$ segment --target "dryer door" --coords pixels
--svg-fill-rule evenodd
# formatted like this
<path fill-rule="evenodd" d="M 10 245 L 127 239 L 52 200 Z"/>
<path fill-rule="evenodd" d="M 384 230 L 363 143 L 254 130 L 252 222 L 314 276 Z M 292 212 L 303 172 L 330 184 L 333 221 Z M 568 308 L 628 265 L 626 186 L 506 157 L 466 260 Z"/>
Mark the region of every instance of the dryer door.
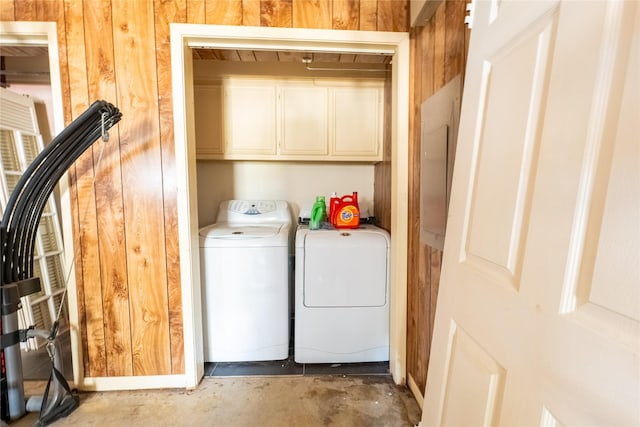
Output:
<path fill-rule="evenodd" d="M 309 307 L 368 307 L 385 306 L 388 298 L 388 250 L 386 238 L 381 234 L 364 230 L 317 232 L 307 234 L 305 241 L 304 284 L 304 306 Z"/>

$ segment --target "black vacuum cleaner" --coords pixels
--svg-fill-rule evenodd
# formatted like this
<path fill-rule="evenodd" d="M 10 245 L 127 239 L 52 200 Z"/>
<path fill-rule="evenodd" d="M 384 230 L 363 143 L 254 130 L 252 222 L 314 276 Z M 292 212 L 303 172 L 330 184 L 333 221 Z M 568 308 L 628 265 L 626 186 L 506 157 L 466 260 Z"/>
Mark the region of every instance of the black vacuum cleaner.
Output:
<path fill-rule="evenodd" d="M 0 304 L 2 312 L 0 327 L 1 335 L 1 399 L 2 421 L 16 420 L 28 412 L 40 412 L 39 425 L 46 425 L 61 417 L 66 416 L 78 407 L 79 403 L 77 392 L 71 390 L 62 373 L 63 367 L 62 356 L 57 338 L 58 321 L 55 321 L 51 330 L 43 330 L 32 327 L 25 330 L 19 330 L 17 313 L 20 307 L 20 298 L 41 291 L 40 279 L 33 276 L 34 250 L 37 232 L 43 210 L 55 186 L 71 165 L 97 140 L 102 137 L 106 140 L 108 136 L 107 131 L 121 119 L 121 112 L 107 101 L 96 101 L 53 140 L 34 160 L 21 177 L 10 197 L 0 223 Z M 34 337 L 47 339 L 47 350 L 52 362 L 52 373 L 42 396 L 33 396 L 25 401 L 20 343 Z"/>

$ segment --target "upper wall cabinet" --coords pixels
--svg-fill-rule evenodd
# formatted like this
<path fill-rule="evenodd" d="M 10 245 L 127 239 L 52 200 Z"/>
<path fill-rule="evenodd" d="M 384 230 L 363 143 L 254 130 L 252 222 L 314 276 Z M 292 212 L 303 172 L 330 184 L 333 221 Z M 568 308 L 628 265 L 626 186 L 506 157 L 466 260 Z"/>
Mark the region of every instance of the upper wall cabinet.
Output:
<path fill-rule="evenodd" d="M 220 156 L 223 154 L 222 119 L 222 87 L 219 85 L 215 86 L 196 86 L 194 89 L 195 118 L 196 150 L 198 157 Z"/>
<path fill-rule="evenodd" d="M 244 84 L 236 83 L 224 87 L 223 96 L 222 126 L 225 156 L 272 156 L 277 154 L 276 145 L 277 140 L 276 127 L 276 87 L 258 86 L 250 83 Z"/>
<path fill-rule="evenodd" d="M 282 155 L 293 156 L 325 156 L 329 154 L 328 140 L 329 118 L 329 88 L 302 84 L 280 86 L 279 97 L 280 152 Z"/>
<path fill-rule="evenodd" d="M 331 106 L 333 124 L 331 128 L 333 134 L 330 139 L 333 143 L 331 152 L 335 156 L 350 158 L 376 158 L 382 154 L 382 126 L 383 120 L 382 115 L 383 105 L 382 88 L 370 87 L 338 87 L 332 89 Z"/>
<path fill-rule="evenodd" d="M 382 160 L 383 114 L 384 85 L 382 81 L 370 80 L 363 81 L 311 80 L 290 80 L 234 78 L 222 81 L 213 85 L 195 86 L 196 155 L 198 159 L 327 161 L 359 161 L 374 162 Z"/>

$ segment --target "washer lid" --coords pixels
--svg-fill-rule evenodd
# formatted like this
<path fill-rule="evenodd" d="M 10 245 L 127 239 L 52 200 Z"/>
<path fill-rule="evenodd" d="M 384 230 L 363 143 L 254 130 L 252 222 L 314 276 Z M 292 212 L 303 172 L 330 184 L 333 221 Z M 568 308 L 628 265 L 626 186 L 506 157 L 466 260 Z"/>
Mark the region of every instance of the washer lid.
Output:
<path fill-rule="evenodd" d="M 235 226 L 228 224 L 216 224 L 216 225 L 204 228 L 200 230 L 200 236 L 205 239 L 240 240 L 254 239 L 269 238 L 277 235 L 280 231 L 282 227 L 282 224 L 259 225 L 247 225 Z"/>

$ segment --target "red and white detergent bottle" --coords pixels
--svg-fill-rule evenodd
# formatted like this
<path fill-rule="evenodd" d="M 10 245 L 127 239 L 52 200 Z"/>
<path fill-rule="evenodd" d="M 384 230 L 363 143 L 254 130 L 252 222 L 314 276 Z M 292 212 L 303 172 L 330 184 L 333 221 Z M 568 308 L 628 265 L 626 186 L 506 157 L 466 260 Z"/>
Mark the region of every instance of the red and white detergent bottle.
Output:
<path fill-rule="evenodd" d="M 354 229 L 359 227 L 360 215 L 357 196 L 357 192 L 354 192 L 350 195 L 346 195 L 340 198 L 336 197 L 334 193 L 330 199 L 330 220 L 333 226 L 338 229 L 346 229 L 344 228 Z"/>

